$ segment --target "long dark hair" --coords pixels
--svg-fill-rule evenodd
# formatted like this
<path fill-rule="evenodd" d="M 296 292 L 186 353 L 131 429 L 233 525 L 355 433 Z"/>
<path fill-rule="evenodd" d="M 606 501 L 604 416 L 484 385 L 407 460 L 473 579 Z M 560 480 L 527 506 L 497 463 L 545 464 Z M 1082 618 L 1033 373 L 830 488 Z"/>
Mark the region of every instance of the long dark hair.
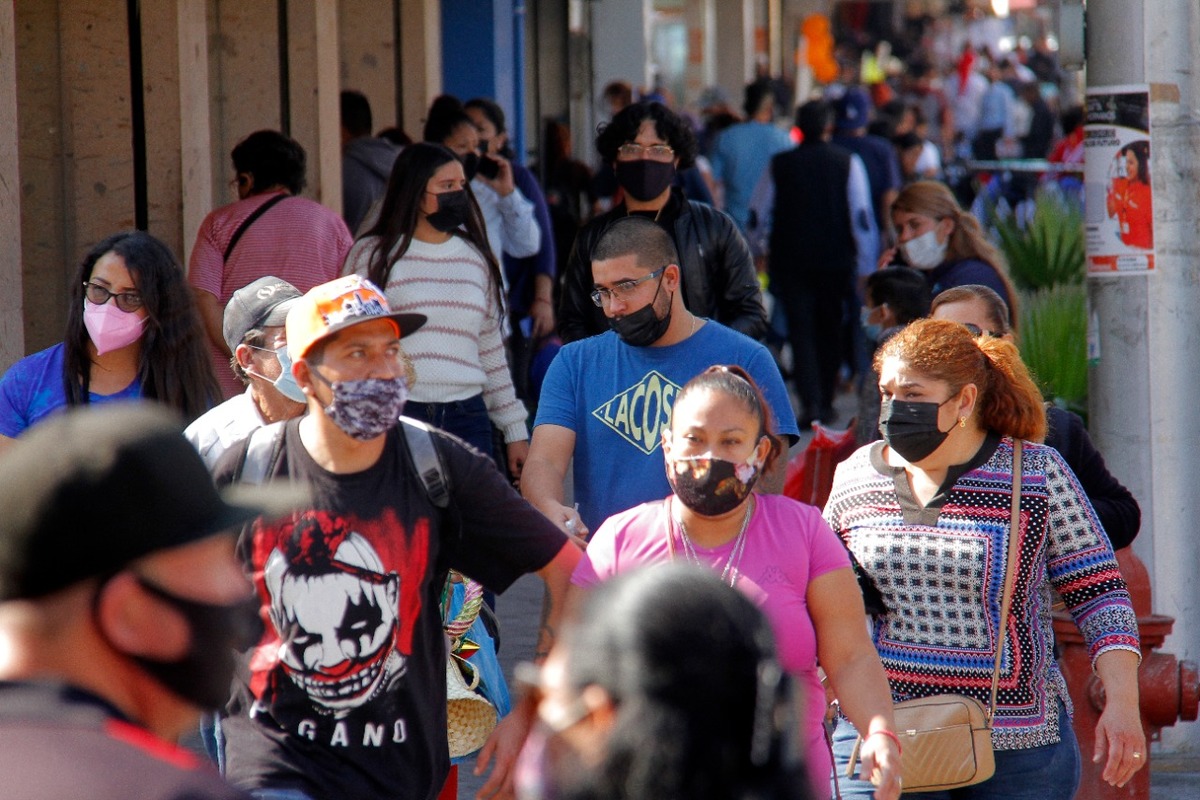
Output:
<path fill-rule="evenodd" d="M 84 257 L 69 288 L 69 304 L 65 337 L 63 383 L 68 406 L 87 404 L 92 363 L 87 344 L 90 339 L 83 321 L 84 301 L 83 284 L 90 280 L 96 261 L 112 252 L 122 258 L 142 298 L 147 318 L 142 334 L 138 377 L 144 397 L 158 400 L 178 411 L 189 421 L 203 414 L 221 396 L 205 342 L 201 320 L 181 266 L 167 246 L 152 235 L 141 231 L 127 231 L 112 235 L 99 243 Z"/>
<path fill-rule="evenodd" d="M 368 279 L 380 287 L 386 287 L 391 266 L 407 252 L 420 217 L 420 205 L 430 179 L 439 168 L 457 159 L 454 153 L 442 145 L 424 142 L 407 146 L 395 160 L 377 220 L 364 235 L 378 237 L 368 265 Z M 468 241 L 485 260 L 495 295 L 499 314 L 504 308 L 500 267 L 489 245 L 481 211 L 468 183 L 466 187 L 470 208 L 465 229 L 453 232 Z"/>
<path fill-rule="evenodd" d="M 714 365 L 688 381 L 677 394 L 674 402 L 677 406 L 684 398 L 695 392 L 702 390 L 722 393 L 740 402 L 759 422 L 758 437 L 766 436 L 770 442 L 770 447 L 762 468 L 763 473 L 771 470 L 784 449 L 780 439 L 775 434 L 771 410 L 754 380 L 744 369 L 736 365 Z"/>
<path fill-rule="evenodd" d="M 808 785 L 794 736 L 801 722 L 792 715 L 792 684 L 778 664 L 772 630 L 764 615 L 752 602 L 706 570 L 676 562 L 628 572 L 600 585 L 586 598 L 578 624 L 564 633 L 567 690 L 575 695 L 592 684 L 605 690 L 617 711 L 599 766 L 574 779 L 568 775 L 562 796 L 573 800 L 718 800 L 809 798 Z"/>

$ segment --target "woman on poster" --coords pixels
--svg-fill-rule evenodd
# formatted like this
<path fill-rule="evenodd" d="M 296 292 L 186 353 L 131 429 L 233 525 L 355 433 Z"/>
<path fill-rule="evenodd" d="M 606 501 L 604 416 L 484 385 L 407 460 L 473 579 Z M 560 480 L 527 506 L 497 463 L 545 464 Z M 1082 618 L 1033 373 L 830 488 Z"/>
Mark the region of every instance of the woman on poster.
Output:
<path fill-rule="evenodd" d="M 1114 177 L 1107 194 L 1107 213 L 1110 218 L 1115 216 L 1118 221 L 1121 241 L 1128 246 L 1149 249 L 1153 248 L 1152 201 L 1149 167 L 1149 141 L 1136 141 L 1123 146 L 1116 155 L 1125 160 L 1125 177 Z"/>

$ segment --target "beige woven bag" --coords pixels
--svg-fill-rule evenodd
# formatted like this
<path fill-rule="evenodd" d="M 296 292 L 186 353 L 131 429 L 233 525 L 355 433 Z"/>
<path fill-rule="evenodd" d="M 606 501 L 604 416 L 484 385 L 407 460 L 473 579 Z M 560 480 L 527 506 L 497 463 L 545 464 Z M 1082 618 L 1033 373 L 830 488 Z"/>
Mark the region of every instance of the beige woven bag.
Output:
<path fill-rule="evenodd" d="M 450 641 L 450 654 L 447 660 L 447 728 L 450 757 L 455 758 L 469 755 L 482 748 L 498 722 L 498 714 L 491 702 L 475 690 L 480 684 L 480 673 L 469 663 L 455 654 L 461 646 L 463 637 L 481 610 L 483 589 L 480 584 L 463 576 L 464 600 L 461 608 L 455 618 L 446 624 L 445 629 Z"/>

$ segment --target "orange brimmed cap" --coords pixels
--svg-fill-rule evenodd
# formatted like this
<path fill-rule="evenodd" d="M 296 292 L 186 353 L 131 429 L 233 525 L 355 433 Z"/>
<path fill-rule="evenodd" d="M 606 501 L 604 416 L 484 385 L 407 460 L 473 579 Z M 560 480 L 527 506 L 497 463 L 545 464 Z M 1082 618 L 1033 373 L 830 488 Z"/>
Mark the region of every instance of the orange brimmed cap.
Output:
<path fill-rule="evenodd" d="M 316 286 L 297 300 L 287 315 L 286 332 L 289 357 L 294 361 L 302 360 L 315 343 L 347 327 L 378 319 L 389 319 L 395 326 L 399 337 L 407 336 L 422 326 L 428 320 L 424 314 L 391 312 L 385 296 L 374 284 L 358 275 L 350 275 Z"/>

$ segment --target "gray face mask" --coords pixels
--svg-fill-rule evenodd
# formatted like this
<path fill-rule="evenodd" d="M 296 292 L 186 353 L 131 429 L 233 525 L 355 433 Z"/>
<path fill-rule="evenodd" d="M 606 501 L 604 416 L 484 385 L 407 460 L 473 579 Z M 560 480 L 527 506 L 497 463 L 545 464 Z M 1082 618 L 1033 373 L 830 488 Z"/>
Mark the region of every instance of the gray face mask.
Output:
<path fill-rule="evenodd" d="M 407 381 L 403 378 L 373 379 L 327 382 L 315 369 L 311 371 L 332 389 L 333 399 L 324 409 L 325 415 L 348 436 L 362 441 L 371 440 L 383 434 L 397 423 L 405 405 L 408 393 Z"/>

